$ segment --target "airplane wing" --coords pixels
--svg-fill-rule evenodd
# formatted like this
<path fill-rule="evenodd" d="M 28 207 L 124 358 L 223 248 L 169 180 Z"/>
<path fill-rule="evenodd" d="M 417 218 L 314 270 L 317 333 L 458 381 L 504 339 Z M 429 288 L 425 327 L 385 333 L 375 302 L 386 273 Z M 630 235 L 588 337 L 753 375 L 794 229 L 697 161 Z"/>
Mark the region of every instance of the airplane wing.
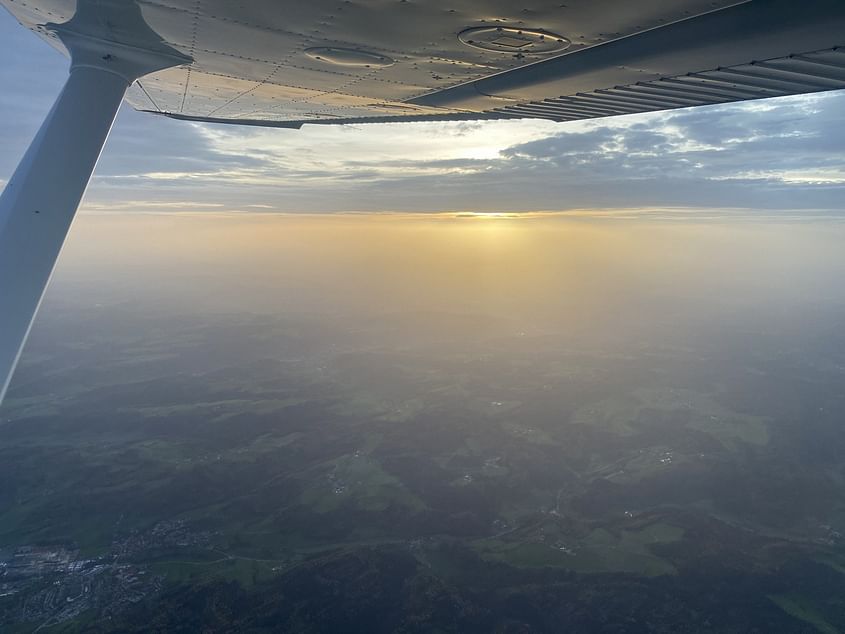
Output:
<path fill-rule="evenodd" d="M 508 0 L 318 0 L 281 2 L 266 0 L 98 0 L 93 3 L 104 14 L 136 3 L 149 27 L 170 47 L 191 61 L 144 76 L 129 89 L 128 99 L 135 108 L 181 119 L 292 128 L 308 123 L 322 124 L 529 118 L 567 121 L 845 88 L 845 3 L 841 0 L 637 0 L 538 0 L 527 4 Z M 49 26 L 72 18 L 75 0 L 0 1 L 24 24 L 59 47 L 63 46 Z M 118 40 L 128 37 L 117 16 L 101 36 Z"/>

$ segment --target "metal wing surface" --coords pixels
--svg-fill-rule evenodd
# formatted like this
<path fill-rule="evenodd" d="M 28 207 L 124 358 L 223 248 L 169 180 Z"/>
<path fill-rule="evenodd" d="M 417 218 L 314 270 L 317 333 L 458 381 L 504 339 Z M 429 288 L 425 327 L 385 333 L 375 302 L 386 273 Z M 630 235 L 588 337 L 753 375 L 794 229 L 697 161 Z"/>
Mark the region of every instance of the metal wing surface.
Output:
<path fill-rule="evenodd" d="M 131 88 L 127 97 L 135 108 L 183 119 L 293 128 L 303 125 L 392 121 L 533 118 L 567 121 L 845 88 L 845 3 L 841 0 L 716 0 L 557 0 L 553 1 L 473 0 L 78 0 L 104 17 L 95 36 L 131 44 L 133 23 L 121 24 L 121 7 L 139 7 L 144 20 L 165 44 L 192 61 L 142 77 Z M 50 26 L 69 21 L 76 10 L 76 0 L 0 0 L 21 22 L 61 49 L 62 45 Z"/>

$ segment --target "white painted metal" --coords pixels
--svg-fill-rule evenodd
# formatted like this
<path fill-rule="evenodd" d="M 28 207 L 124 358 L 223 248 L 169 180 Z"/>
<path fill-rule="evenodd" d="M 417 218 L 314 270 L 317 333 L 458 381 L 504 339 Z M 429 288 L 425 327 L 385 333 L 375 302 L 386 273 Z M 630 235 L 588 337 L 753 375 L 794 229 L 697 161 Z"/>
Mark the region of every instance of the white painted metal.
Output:
<path fill-rule="evenodd" d="M 57 44 L 46 25 L 71 19 L 76 7 L 88 2 L 100 13 L 110 12 L 108 22 L 121 18 L 117 13 L 137 8 L 149 26 L 168 46 L 192 58 L 193 62 L 150 75 L 129 90 L 126 100 L 141 109 L 197 118 L 278 122 L 300 120 L 329 122 L 344 118 L 461 115 L 458 110 L 407 103 L 410 99 L 528 65 L 559 53 L 534 46 L 512 51 L 486 51 L 463 43 L 458 35 L 473 27 L 496 27 L 550 31 L 572 41 L 568 51 L 576 51 L 735 4 L 740 0 L 535 0 L 529 3 L 503 0 L 219 0 L 0 0 L 20 21 L 53 44 Z M 314 48 L 354 51 L 392 60 L 393 64 L 346 64 L 310 55 Z M 133 29 L 113 29 L 108 37 L 133 37 Z"/>
<path fill-rule="evenodd" d="M 129 83 L 126 78 L 109 70 L 91 67 L 77 67 L 72 70 L 65 86 L 0 198 L 0 402 L 4 395 L 39 304 L 70 226 Z"/>
<path fill-rule="evenodd" d="M 72 60 L 70 75 L 58 98 L 0 197 L 0 403 L 3 398 L 63 244 L 128 86 L 137 78 L 160 69 L 190 62 L 190 58 L 167 46 L 146 23 L 137 5 L 119 0 L 77 0 L 73 16 L 58 23 L 41 24 L 39 32 L 68 52 Z M 71 15 L 58 12 L 54 17 Z"/>
<path fill-rule="evenodd" d="M 770 0 L 766 2 L 748 2 L 684 20 L 500 73 L 449 89 L 440 90 L 409 101 L 417 105 L 484 111 L 530 102 L 637 85 L 645 82 L 742 65 L 757 61 L 781 58 L 800 52 L 814 52 L 823 48 L 831 49 L 845 43 L 845 4 L 840 0 L 804 0 L 799 11 L 792 0 Z M 802 92 L 810 92 L 843 87 L 841 82 L 834 85 L 811 81 Z M 795 87 L 785 87 L 781 94 L 795 93 Z M 772 96 L 761 90 L 759 97 Z"/>
<path fill-rule="evenodd" d="M 845 0 L 587 0 L 537 0 L 527 3 L 510 0 L 247 0 L 0 0 L 19 20 L 53 45 L 64 47 L 55 31 L 86 13 L 86 33 L 95 32 L 99 38 L 151 51 L 166 48 L 190 60 L 148 75 L 128 90 L 127 100 L 137 108 L 183 119 L 296 128 L 305 123 L 327 124 L 388 121 L 543 117 L 559 121 L 573 118 L 571 113 L 537 113 L 536 102 L 579 95 L 610 90 L 762 61 L 768 62 L 845 46 Z M 779 92 L 760 87 L 742 88 L 739 100 L 842 88 L 841 84 L 802 78 L 802 84 L 781 83 Z M 713 103 L 686 92 L 684 106 Z M 493 47 L 482 45 L 471 33 L 486 33 Z M 532 45 L 518 45 L 532 33 L 537 41 Z M 570 44 L 562 49 L 552 33 Z M 660 103 L 640 111 L 662 109 Z M 601 117 L 615 111 L 599 109 Z"/>
<path fill-rule="evenodd" d="M 137 78 L 160 69 L 189 62 L 189 58 L 166 46 L 144 21 L 139 11 L 119 2 L 111 5 L 90 0 L 79 0 L 76 14 L 67 22 L 49 25 L 49 34 L 68 51 L 72 59 L 70 75 L 57 100 L 0 197 L 0 403 L 5 394 L 26 338 L 61 249 L 127 88 Z M 122 29 L 130 35 L 117 42 L 112 37 Z"/>

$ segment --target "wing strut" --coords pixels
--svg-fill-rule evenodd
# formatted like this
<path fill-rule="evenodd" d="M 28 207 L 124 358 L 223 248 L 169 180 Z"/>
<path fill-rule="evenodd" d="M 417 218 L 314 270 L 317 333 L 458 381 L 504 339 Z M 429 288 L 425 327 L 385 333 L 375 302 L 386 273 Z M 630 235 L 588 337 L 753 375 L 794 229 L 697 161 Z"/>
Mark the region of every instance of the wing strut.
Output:
<path fill-rule="evenodd" d="M 0 403 L 4 395 L 64 241 L 128 86 L 137 78 L 147 73 L 184 62 L 184 59 L 105 41 L 75 32 L 72 20 L 66 25 L 57 25 L 55 30 L 71 54 L 72 64 L 66 84 L 0 197 Z"/>

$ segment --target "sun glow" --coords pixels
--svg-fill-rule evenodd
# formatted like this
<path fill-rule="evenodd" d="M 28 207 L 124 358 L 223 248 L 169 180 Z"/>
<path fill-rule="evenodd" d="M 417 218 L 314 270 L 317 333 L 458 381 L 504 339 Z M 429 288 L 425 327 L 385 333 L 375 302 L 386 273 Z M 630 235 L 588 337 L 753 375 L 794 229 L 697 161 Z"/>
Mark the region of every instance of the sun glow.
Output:
<path fill-rule="evenodd" d="M 499 219 L 525 219 L 532 216 L 530 214 L 495 212 L 459 212 L 451 215 L 453 218 L 469 218 L 494 220 Z"/>

